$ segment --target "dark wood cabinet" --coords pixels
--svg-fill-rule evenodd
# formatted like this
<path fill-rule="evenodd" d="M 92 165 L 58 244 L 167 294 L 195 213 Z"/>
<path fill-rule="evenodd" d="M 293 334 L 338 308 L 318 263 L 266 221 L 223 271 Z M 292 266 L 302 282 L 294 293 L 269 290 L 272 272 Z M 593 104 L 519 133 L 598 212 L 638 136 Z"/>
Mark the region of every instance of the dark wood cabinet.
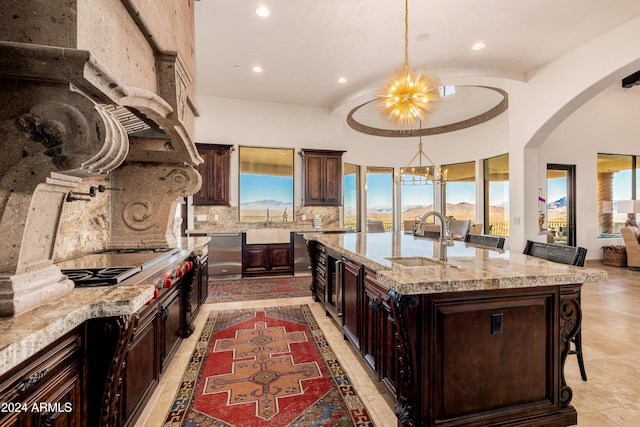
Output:
<path fill-rule="evenodd" d="M 243 234 L 242 257 L 242 274 L 247 277 L 265 275 L 293 275 L 294 257 L 293 243 L 261 244 L 246 244 L 246 235 Z"/>
<path fill-rule="evenodd" d="M 161 372 L 165 371 L 181 340 L 183 332 L 183 319 L 181 307 L 181 289 L 174 287 L 159 301 L 159 311 L 160 321 L 159 325 L 160 343 L 160 352 Z"/>
<path fill-rule="evenodd" d="M 197 168 L 202 177 L 202 186 L 198 193 L 193 195 L 193 205 L 210 205 L 229 206 L 230 202 L 230 161 L 232 145 L 207 144 L 196 144 L 199 153 L 204 161 Z"/>
<path fill-rule="evenodd" d="M 361 345 L 362 355 L 367 364 L 379 377 L 380 361 L 382 357 L 382 339 L 383 319 L 384 313 L 382 307 L 382 302 L 386 294 L 384 288 L 377 282 L 374 271 L 364 267 L 364 271 L 363 320 L 364 318 Z"/>
<path fill-rule="evenodd" d="M 86 392 L 84 352 L 84 328 L 81 326 L 57 340 L 28 360 L 0 376 L 0 404 L 2 408 L 0 415 L 0 426 L 31 426 L 78 427 L 86 425 Z"/>
<path fill-rule="evenodd" d="M 343 331 L 345 335 L 358 350 L 360 350 L 361 327 L 360 322 L 362 318 L 362 264 L 342 256 L 342 305 Z"/>
<path fill-rule="evenodd" d="M 133 422 L 138 417 L 157 385 L 160 377 L 160 363 L 157 345 L 159 341 L 157 336 L 158 324 L 157 308 L 153 306 L 146 306 L 135 315 L 135 330 L 131 345 L 125 359 L 125 371 L 123 377 L 123 419 Z"/>
<path fill-rule="evenodd" d="M 342 190 L 343 186 L 342 159 L 343 151 L 302 149 L 303 163 L 303 203 L 307 206 L 338 206 L 342 205 Z"/>

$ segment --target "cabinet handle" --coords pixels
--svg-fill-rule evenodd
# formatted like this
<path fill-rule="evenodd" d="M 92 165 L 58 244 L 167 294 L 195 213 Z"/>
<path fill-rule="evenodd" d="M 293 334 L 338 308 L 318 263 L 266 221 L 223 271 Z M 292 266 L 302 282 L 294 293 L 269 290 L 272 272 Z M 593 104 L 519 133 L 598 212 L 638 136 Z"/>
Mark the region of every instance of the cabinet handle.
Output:
<path fill-rule="evenodd" d="M 161 311 L 160 317 L 162 321 L 166 321 L 168 319 L 169 311 L 168 307 L 163 307 Z"/>

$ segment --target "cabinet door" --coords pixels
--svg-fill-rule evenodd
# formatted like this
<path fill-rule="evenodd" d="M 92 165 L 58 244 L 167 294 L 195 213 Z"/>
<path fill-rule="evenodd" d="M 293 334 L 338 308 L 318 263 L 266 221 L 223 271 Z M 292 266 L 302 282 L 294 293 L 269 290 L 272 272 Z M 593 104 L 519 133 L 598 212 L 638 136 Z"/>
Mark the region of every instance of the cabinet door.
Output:
<path fill-rule="evenodd" d="M 289 274 L 293 272 L 293 248 L 289 243 L 284 245 L 272 245 L 270 248 L 270 273 L 276 273 Z"/>
<path fill-rule="evenodd" d="M 436 322 L 434 326 L 434 366 L 438 366 L 429 377 L 433 379 L 433 397 L 437 403 L 434 415 L 435 419 L 442 422 L 489 408 L 499 408 L 505 413 L 523 412 L 535 410 L 545 405 L 552 409 L 559 404 L 555 369 L 557 353 L 557 329 L 554 313 L 555 294 L 553 290 L 541 290 L 506 296 L 502 298 L 455 299 L 440 301 L 434 298 L 433 304 Z"/>
<path fill-rule="evenodd" d="M 364 267 L 364 286 L 363 315 L 361 344 L 362 352 L 365 361 L 370 368 L 379 375 L 380 368 L 379 363 L 382 355 L 382 333 L 385 317 L 382 307 L 383 296 L 386 294 L 383 287 L 376 281 L 375 272 Z"/>
<path fill-rule="evenodd" d="M 342 204 L 342 189 L 343 185 L 342 166 L 342 155 L 326 155 L 324 159 L 324 167 L 325 173 L 323 201 L 324 205 L 335 205 L 337 206 Z"/>
<path fill-rule="evenodd" d="M 152 393 L 159 379 L 159 372 L 157 344 L 157 307 L 148 306 L 142 309 L 135 324 L 136 331 L 125 360 L 125 368 L 123 390 L 123 401 L 124 405 L 123 412 L 125 420 L 131 419 L 132 415 L 137 416 Z"/>
<path fill-rule="evenodd" d="M 171 288 L 177 292 L 172 292 L 169 297 L 161 302 L 160 317 L 162 324 L 162 333 L 161 338 L 162 342 L 161 371 L 164 372 L 169 363 L 181 340 L 182 333 L 181 308 L 181 303 L 180 298 L 182 286 Z"/>
<path fill-rule="evenodd" d="M 360 332 L 359 319 L 361 319 L 361 289 L 362 285 L 361 264 L 343 257 L 343 287 L 342 291 L 343 305 L 343 330 L 346 336 L 359 351 L 360 348 Z"/>
<path fill-rule="evenodd" d="M 85 399 L 82 392 L 82 384 L 80 363 L 78 362 L 70 366 L 57 378 L 49 384 L 45 385 L 40 389 L 41 393 L 35 394 L 30 400 L 29 404 L 32 409 L 34 404 L 38 406 L 38 411 L 31 411 L 31 418 L 32 424 L 28 423 L 26 425 L 56 427 L 77 427 L 85 425 L 86 420 L 84 416 L 86 409 L 84 405 Z"/>
<path fill-rule="evenodd" d="M 321 205 L 324 201 L 323 181 L 325 180 L 324 165 L 324 156 L 317 154 L 305 154 L 304 165 L 305 165 L 304 176 L 304 199 L 306 205 Z"/>
<path fill-rule="evenodd" d="M 193 195 L 193 205 L 214 205 L 229 206 L 230 196 L 229 184 L 230 176 L 230 153 L 231 145 L 196 144 L 198 151 L 204 161 L 197 168 L 202 177 L 202 186 L 198 193 Z"/>
<path fill-rule="evenodd" d="M 312 206 L 340 206 L 342 203 L 342 157 L 343 151 L 323 150 L 313 150 L 303 149 L 304 160 L 303 165 L 303 201 L 305 205 Z"/>
<path fill-rule="evenodd" d="M 244 275 L 256 275 L 263 274 L 269 271 L 269 249 L 267 245 L 245 245 L 243 249 L 243 254 L 242 269 Z"/>
<path fill-rule="evenodd" d="M 380 377 L 382 382 L 390 396 L 395 400 L 397 399 L 397 387 L 400 369 L 399 365 L 398 340 L 397 336 L 398 330 L 391 314 L 391 308 L 388 302 L 386 295 L 382 303 L 382 318 L 381 345 L 380 347 L 381 353 L 379 366 L 380 370 Z"/>

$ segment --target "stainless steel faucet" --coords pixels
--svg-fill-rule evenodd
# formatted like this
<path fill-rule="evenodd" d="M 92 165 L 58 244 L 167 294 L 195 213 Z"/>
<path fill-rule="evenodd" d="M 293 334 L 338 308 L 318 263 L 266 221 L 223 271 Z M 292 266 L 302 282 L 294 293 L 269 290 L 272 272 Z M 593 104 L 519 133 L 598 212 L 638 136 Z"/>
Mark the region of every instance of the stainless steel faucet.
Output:
<path fill-rule="evenodd" d="M 440 246 L 440 250 L 439 259 L 442 261 L 447 261 L 447 247 L 453 246 L 453 242 L 452 238 L 447 238 L 449 235 L 449 231 L 444 216 L 440 213 L 436 211 L 429 211 L 424 214 L 420 221 L 418 228 L 418 230 L 422 230 L 424 233 L 424 226 L 427 218 L 431 216 L 437 217 L 440 221 L 440 236 L 439 240 Z"/>

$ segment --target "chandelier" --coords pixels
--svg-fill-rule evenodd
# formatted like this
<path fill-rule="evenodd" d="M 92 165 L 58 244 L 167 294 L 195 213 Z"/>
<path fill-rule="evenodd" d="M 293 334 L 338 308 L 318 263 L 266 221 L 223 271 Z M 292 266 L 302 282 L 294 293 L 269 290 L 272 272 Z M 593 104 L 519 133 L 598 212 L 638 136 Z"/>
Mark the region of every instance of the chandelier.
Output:
<path fill-rule="evenodd" d="M 436 167 L 433 161 L 423 152 L 422 135 L 419 139 L 418 152 L 412 158 L 405 167 L 401 168 L 399 175 L 396 176 L 396 180 L 399 184 L 407 186 L 415 186 L 439 184 L 444 184 L 447 180 L 447 170 L 442 171 L 441 169 Z M 418 165 L 411 165 L 418 159 Z M 423 159 L 427 161 L 423 165 Z"/>
<path fill-rule="evenodd" d="M 405 128 L 415 125 L 416 120 L 426 121 L 427 115 L 435 110 L 435 102 L 440 100 L 439 88 L 440 84 L 438 77 L 425 75 L 409 69 L 408 54 L 408 0 L 405 0 L 405 60 L 403 68 L 396 71 L 389 79 L 378 96 L 378 105 L 381 109 L 383 115 L 387 120 L 395 121 L 397 126 Z"/>

